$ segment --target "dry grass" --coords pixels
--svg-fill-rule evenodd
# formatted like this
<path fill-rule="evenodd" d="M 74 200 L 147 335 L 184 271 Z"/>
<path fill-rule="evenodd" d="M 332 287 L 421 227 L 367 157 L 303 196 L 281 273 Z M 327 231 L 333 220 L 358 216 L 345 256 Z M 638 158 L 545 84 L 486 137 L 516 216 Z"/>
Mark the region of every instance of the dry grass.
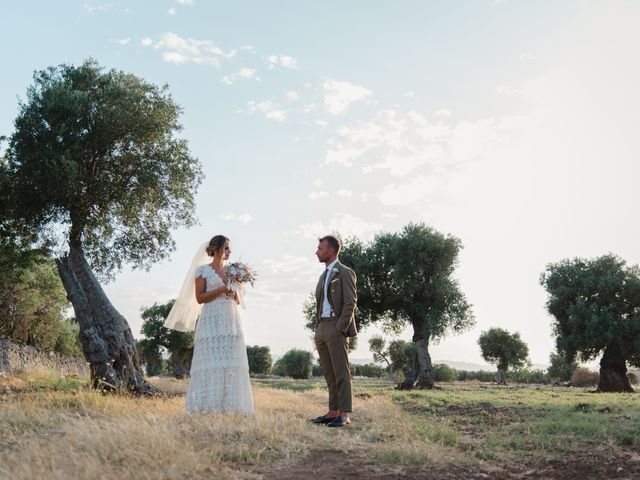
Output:
<path fill-rule="evenodd" d="M 440 479 L 467 478 L 638 478 L 640 471 L 640 396 L 625 394 L 594 395 L 583 389 L 503 387 L 474 383 L 441 384 L 442 390 L 397 393 L 387 381 L 356 379 L 353 424 L 347 429 L 330 429 L 311 425 L 307 420 L 323 412 L 327 395 L 320 380 L 299 381 L 271 378 L 253 379 L 257 415 L 250 417 L 227 415 L 185 415 L 183 394 L 187 383 L 164 378 L 151 379 L 168 395 L 147 399 L 124 396 L 103 396 L 88 389 L 85 380 L 42 374 L 0 378 L 0 479 L 54 478 L 147 479 L 193 478 L 263 478 L 294 479 L 312 476 L 323 478 L 423 478 L 427 474 Z"/>
<path fill-rule="evenodd" d="M 260 478 L 256 471 L 274 462 L 283 463 L 296 461 L 313 451 L 341 451 L 347 453 L 365 450 L 374 451 L 382 462 L 420 459 L 420 463 L 445 461 L 444 447 L 416 434 L 414 422 L 385 394 L 378 394 L 366 399 L 356 399 L 353 428 L 337 430 L 310 425 L 308 419 L 322 412 L 326 403 L 326 392 L 316 389 L 299 392 L 260 386 L 255 389 L 256 416 L 247 418 L 233 415 L 188 415 L 184 413 L 184 400 L 182 396 L 146 399 L 117 396 L 103 396 L 82 387 L 66 390 L 50 386 L 49 390 L 37 386 L 43 379 L 14 378 L 3 382 L 12 384 L 11 392 L 0 395 L 0 477 L 16 479 L 49 478 L 150 478 Z M 163 379 L 162 388 L 174 394 L 184 390 L 184 384 Z"/>

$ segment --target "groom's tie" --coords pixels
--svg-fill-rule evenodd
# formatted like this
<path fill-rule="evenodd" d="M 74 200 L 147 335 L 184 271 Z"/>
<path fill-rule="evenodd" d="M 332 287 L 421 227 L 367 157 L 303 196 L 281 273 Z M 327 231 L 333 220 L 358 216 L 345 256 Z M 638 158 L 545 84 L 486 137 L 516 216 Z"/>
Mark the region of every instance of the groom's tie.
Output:
<path fill-rule="evenodd" d="M 328 276 L 329 268 L 326 268 L 324 273 L 322 277 L 322 285 L 321 304 L 321 310 L 325 299 L 325 287 L 327 276 Z"/>

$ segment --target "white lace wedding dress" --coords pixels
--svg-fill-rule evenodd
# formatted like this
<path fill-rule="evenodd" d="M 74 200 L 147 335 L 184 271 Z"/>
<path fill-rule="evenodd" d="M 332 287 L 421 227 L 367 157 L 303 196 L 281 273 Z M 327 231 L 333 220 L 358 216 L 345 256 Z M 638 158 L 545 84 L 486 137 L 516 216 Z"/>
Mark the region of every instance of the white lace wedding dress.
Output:
<path fill-rule="evenodd" d="M 195 327 L 194 348 L 186 399 L 186 412 L 231 412 L 249 415 L 254 413 L 253 397 L 250 383 L 248 361 L 239 311 L 234 300 L 226 296 L 221 296 L 204 305 Z M 222 286 L 224 282 L 210 265 L 201 265 L 196 272 L 196 279 L 199 275 L 205 279 L 207 292 Z"/>

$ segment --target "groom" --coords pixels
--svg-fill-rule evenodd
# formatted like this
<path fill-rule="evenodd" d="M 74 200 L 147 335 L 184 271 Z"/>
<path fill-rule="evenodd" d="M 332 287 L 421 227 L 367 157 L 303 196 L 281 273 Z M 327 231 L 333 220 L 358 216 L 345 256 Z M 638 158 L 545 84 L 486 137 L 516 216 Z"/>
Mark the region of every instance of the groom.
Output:
<path fill-rule="evenodd" d="M 352 411 L 352 401 L 351 378 L 348 356 L 348 338 L 357 334 L 354 316 L 357 298 L 356 275 L 354 271 L 339 262 L 338 257 L 341 246 L 336 236 L 328 235 L 319 240 L 316 255 L 320 262 L 325 263 L 326 268 L 319 280 L 316 290 L 317 321 L 315 340 L 319 355 L 319 361 L 327 383 L 329 392 L 329 412 L 311 421 L 317 424 L 325 424 L 329 427 L 342 427 L 349 423 L 348 413 Z"/>

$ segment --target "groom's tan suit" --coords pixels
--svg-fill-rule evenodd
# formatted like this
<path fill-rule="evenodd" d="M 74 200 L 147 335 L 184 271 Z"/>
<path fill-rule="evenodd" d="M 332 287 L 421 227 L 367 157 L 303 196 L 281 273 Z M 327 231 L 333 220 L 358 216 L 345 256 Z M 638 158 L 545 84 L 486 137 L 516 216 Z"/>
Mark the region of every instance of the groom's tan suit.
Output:
<path fill-rule="evenodd" d="M 315 341 L 319 356 L 320 365 L 323 371 L 329 392 L 329 409 L 335 411 L 352 412 L 352 402 L 351 379 L 348 357 L 348 337 L 354 337 L 357 333 L 354 315 L 357 299 L 356 276 L 355 272 L 338 261 L 330 270 L 326 270 L 321 276 L 316 289 L 317 315 L 317 324 L 315 336 Z M 331 307 L 329 316 L 323 316 L 325 281 L 327 286 L 327 298 Z"/>

